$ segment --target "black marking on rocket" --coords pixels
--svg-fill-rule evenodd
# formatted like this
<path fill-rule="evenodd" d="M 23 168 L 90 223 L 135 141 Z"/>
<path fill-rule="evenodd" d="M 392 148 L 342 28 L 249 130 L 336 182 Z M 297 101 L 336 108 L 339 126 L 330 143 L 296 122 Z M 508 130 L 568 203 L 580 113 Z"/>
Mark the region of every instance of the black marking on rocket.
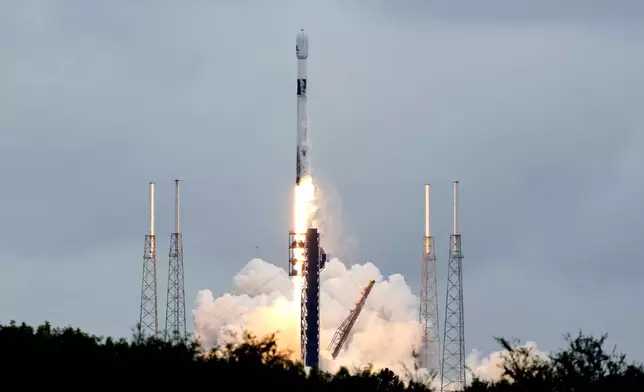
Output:
<path fill-rule="evenodd" d="M 298 79 L 297 82 L 297 94 L 298 96 L 302 95 L 306 95 L 307 81 L 307 79 Z"/>
<path fill-rule="evenodd" d="M 296 166 L 296 185 L 299 185 L 300 181 L 301 173 L 301 164 L 299 148 L 297 149 Z"/>

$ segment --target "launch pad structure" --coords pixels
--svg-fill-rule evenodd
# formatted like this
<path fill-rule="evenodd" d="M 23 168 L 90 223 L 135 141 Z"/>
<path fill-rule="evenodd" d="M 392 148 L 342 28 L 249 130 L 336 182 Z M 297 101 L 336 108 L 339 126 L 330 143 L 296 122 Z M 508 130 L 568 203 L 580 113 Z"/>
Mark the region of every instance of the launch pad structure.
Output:
<path fill-rule="evenodd" d="M 301 288 L 301 307 L 300 311 L 301 343 L 301 350 L 302 360 L 305 366 L 314 367 L 319 367 L 320 337 L 320 273 L 327 261 L 327 255 L 320 246 L 320 236 L 317 228 L 309 228 L 305 234 L 289 233 L 289 275 L 294 276 L 300 275 L 302 283 Z M 294 269 L 298 254 L 304 255 L 300 271 Z"/>
<path fill-rule="evenodd" d="M 431 234 L 430 225 L 430 184 L 425 184 L 425 235 L 423 241 L 423 245 L 421 265 L 420 299 L 419 320 L 421 327 L 421 341 L 419 357 L 419 365 L 431 371 L 440 372 L 439 314 L 438 307 L 437 282 L 436 261 L 434 246 L 434 238 Z"/>
<path fill-rule="evenodd" d="M 466 381 L 465 362 L 464 321 L 463 286 L 463 278 L 462 265 L 463 255 L 461 245 L 461 235 L 458 229 L 458 211 L 457 207 L 458 191 L 458 181 L 453 181 L 454 196 L 453 201 L 453 217 L 454 223 L 453 232 L 450 236 L 450 241 L 445 312 L 442 362 L 441 371 L 441 392 L 464 391 Z"/>
<path fill-rule="evenodd" d="M 375 280 L 370 280 L 365 288 L 362 290 L 359 301 L 356 303 L 356 307 L 350 311 L 349 315 L 343 322 L 337 330 L 332 339 L 327 349 L 331 352 L 333 359 L 336 359 L 343 346 L 346 342 L 353 327 L 362 310 L 371 291 L 375 283 Z"/>
<path fill-rule="evenodd" d="M 180 179 L 175 179 L 175 229 L 170 238 L 170 243 L 168 273 L 167 298 L 165 328 L 165 341 L 182 341 L 188 338 L 187 331 L 185 301 L 184 276 L 183 249 L 183 240 L 180 228 L 180 205 L 179 201 L 180 191 Z"/>
<path fill-rule="evenodd" d="M 186 318 L 182 235 L 180 230 L 179 211 L 179 181 L 178 178 L 175 182 L 175 229 L 170 238 L 167 296 L 165 327 L 165 333 L 163 337 L 166 341 L 182 341 L 188 338 Z M 149 182 L 150 202 L 149 210 L 150 214 L 150 225 L 149 234 L 145 235 L 140 303 L 140 310 L 139 327 L 137 339 L 146 339 L 151 337 L 160 338 L 159 334 L 157 276 L 157 252 L 155 232 L 155 182 Z"/>
<path fill-rule="evenodd" d="M 154 197 L 155 183 L 150 181 L 150 232 L 145 237 L 143 260 L 143 266 L 139 326 L 139 338 L 158 337 L 158 314 L 157 291 L 157 268 L 156 257 L 155 224 Z"/>

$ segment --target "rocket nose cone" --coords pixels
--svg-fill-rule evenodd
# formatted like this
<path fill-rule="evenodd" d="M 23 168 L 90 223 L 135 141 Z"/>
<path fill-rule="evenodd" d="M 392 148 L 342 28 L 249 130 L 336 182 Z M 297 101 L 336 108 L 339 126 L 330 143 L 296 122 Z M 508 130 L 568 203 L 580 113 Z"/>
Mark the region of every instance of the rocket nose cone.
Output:
<path fill-rule="evenodd" d="M 308 56 L 308 37 L 304 29 L 301 29 L 299 33 L 297 34 L 296 43 L 296 54 L 298 58 L 307 58 Z"/>

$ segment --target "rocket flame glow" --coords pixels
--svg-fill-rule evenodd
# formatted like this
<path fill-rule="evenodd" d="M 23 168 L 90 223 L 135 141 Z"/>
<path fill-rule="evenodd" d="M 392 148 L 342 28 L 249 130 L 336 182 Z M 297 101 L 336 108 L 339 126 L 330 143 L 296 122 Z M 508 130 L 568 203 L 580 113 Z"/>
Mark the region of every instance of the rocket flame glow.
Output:
<path fill-rule="evenodd" d="M 306 230 L 311 226 L 312 220 L 316 210 L 315 201 L 315 187 L 311 175 L 305 177 L 300 179 L 300 183 L 294 187 L 294 216 L 293 229 L 296 241 L 305 241 Z M 305 250 L 302 246 L 294 249 L 294 256 L 295 262 L 292 267 L 295 274 L 293 277 L 294 285 L 294 291 L 293 296 L 295 304 L 298 310 L 300 306 L 301 284 L 301 275 L 305 254 Z"/>

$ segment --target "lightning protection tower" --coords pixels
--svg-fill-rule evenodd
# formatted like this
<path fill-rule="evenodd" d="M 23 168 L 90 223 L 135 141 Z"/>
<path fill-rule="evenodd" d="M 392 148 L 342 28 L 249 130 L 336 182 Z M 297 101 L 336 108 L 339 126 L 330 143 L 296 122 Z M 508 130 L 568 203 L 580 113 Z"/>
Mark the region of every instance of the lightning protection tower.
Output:
<path fill-rule="evenodd" d="M 420 366 L 427 369 L 438 373 L 440 369 L 440 346 L 438 301 L 436 277 L 436 258 L 434 248 L 434 238 L 431 234 L 430 227 L 430 184 L 425 184 L 425 234 L 423 244 L 421 267 L 420 302 L 420 309 L 419 314 L 421 330 Z"/>
<path fill-rule="evenodd" d="M 167 299 L 165 327 L 165 339 L 169 341 L 179 341 L 187 339 L 184 280 L 184 273 L 182 235 L 180 231 L 180 206 L 179 202 L 180 186 L 180 179 L 175 179 L 175 231 L 171 234 L 169 256 Z"/>
<path fill-rule="evenodd" d="M 454 190 L 453 213 L 454 227 L 450 239 L 445 317 L 442 366 L 441 371 L 441 391 L 463 391 L 465 387 L 465 369 L 464 318 L 462 264 L 463 256 L 461 246 L 461 235 L 458 230 L 458 212 L 457 208 L 458 186 L 458 181 L 453 181 Z"/>
<path fill-rule="evenodd" d="M 158 337 L 158 317 L 157 292 L 156 246 L 154 228 L 154 182 L 150 182 L 150 230 L 149 234 L 145 236 L 145 241 L 143 259 L 143 266 L 141 295 L 140 318 L 139 326 L 140 326 L 139 338 Z"/>

